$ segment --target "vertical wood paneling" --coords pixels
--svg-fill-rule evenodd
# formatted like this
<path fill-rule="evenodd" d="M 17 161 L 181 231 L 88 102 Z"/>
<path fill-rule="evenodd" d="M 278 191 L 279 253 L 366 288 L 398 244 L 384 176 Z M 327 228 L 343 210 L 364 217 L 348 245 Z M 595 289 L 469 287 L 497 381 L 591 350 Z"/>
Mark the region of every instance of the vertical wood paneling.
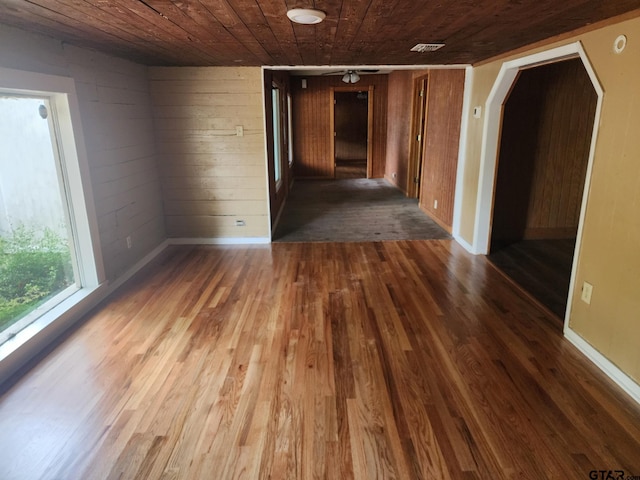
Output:
<path fill-rule="evenodd" d="M 261 73 L 259 68 L 229 68 L 225 67 L 175 68 L 154 67 L 150 69 L 151 87 L 156 124 L 167 231 L 169 237 L 269 237 L 268 205 L 267 201 Z M 237 136 L 236 127 L 243 127 L 243 136 Z M 244 220 L 245 226 L 236 226 L 236 220 Z"/>
<path fill-rule="evenodd" d="M 387 153 L 385 171 L 385 178 L 406 193 L 407 189 L 408 173 L 409 149 L 411 138 L 411 122 L 414 73 L 409 71 L 397 71 L 389 74 L 388 91 L 388 105 L 387 114 L 388 118 L 387 129 Z"/>
<path fill-rule="evenodd" d="M 441 224 L 450 231 L 453 219 L 453 208 L 455 193 L 455 185 L 457 166 L 465 70 L 432 70 L 429 75 L 429 83 L 427 105 L 426 136 L 424 146 L 424 153 L 420 193 L 420 207 Z M 434 205 L 437 200 L 437 209 Z"/>
<path fill-rule="evenodd" d="M 146 67 L 96 52 L 64 44 L 50 38 L 3 26 L 0 30 L 0 67 L 31 71 L 46 74 L 73 77 L 76 86 L 96 211 L 100 242 L 107 279 L 113 281 L 160 244 L 165 238 L 161 191 L 158 171 L 148 79 Z M 127 249 L 126 236 L 132 237 L 132 247 Z"/>
<path fill-rule="evenodd" d="M 493 236 L 496 240 L 510 240 L 522 238 L 570 238 L 576 235 L 578 223 L 597 98 L 588 76 L 579 58 L 522 71 L 507 101 L 505 107 L 494 211 Z"/>
<path fill-rule="evenodd" d="M 345 87 L 340 76 L 318 76 L 316 77 L 307 77 L 307 89 L 301 89 L 301 78 L 293 77 L 291 81 L 293 101 L 294 169 L 295 177 L 306 177 L 329 178 L 333 177 L 333 153 L 331 149 L 331 107 L 331 88 Z M 357 85 L 362 87 L 362 91 L 367 91 L 370 85 L 374 85 L 374 98 L 372 153 L 372 176 L 377 179 L 384 176 L 386 155 L 387 105 L 387 75 L 363 75 Z"/>

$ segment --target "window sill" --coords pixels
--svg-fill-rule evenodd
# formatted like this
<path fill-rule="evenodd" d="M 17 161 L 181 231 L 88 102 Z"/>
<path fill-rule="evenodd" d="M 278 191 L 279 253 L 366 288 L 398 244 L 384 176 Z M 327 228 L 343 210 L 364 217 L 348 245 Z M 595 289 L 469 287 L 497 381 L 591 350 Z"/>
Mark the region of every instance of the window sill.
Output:
<path fill-rule="evenodd" d="M 29 360 L 41 352 L 44 348 L 68 329 L 101 300 L 107 292 L 107 284 L 104 283 L 96 287 L 90 288 L 81 288 L 70 295 L 13 336 L 0 346 L 0 384 L 4 382 Z"/>

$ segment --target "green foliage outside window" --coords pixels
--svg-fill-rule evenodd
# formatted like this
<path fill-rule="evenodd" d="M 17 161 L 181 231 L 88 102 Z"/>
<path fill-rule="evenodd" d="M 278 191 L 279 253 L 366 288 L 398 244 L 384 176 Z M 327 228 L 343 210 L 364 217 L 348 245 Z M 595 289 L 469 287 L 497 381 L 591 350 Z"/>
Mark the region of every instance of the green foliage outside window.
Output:
<path fill-rule="evenodd" d="M 8 237 L 0 237 L 0 331 L 1 331 L 74 282 L 70 251 L 67 240 L 48 228 L 38 231 L 20 225 Z"/>

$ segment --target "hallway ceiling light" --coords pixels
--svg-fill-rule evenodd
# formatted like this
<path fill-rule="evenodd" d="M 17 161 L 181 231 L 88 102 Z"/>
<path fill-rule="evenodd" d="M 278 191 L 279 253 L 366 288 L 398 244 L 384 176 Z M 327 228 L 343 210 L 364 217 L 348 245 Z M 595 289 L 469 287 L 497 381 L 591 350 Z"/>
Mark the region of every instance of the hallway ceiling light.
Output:
<path fill-rule="evenodd" d="M 318 10 L 312 9 L 305 9 L 295 8 L 297 9 L 292 9 L 287 12 L 287 16 L 291 21 L 296 23 L 308 25 L 317 24 L 323 21 L 326 16 L 324 12 Z"/>
<path fill-rule="evenodd" d="M 354 84 L 360 80 L 360 77 L 357 72 L 353 71 L 349 71 L 342 77 L 342 81 L 345 83 L 350 83 Z"/>

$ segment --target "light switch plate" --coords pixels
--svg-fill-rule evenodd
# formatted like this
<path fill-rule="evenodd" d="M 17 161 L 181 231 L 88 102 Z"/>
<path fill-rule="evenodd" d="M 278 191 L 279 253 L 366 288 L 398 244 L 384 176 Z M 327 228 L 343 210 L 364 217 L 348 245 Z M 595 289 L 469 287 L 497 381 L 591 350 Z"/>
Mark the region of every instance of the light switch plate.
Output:
<path fill-rule="evenodd" d="M 592 295 L 593 287 L 591 284 L 585 281 L 582 288 L 581 300 L 587 304 L 590 304 Z"/>

